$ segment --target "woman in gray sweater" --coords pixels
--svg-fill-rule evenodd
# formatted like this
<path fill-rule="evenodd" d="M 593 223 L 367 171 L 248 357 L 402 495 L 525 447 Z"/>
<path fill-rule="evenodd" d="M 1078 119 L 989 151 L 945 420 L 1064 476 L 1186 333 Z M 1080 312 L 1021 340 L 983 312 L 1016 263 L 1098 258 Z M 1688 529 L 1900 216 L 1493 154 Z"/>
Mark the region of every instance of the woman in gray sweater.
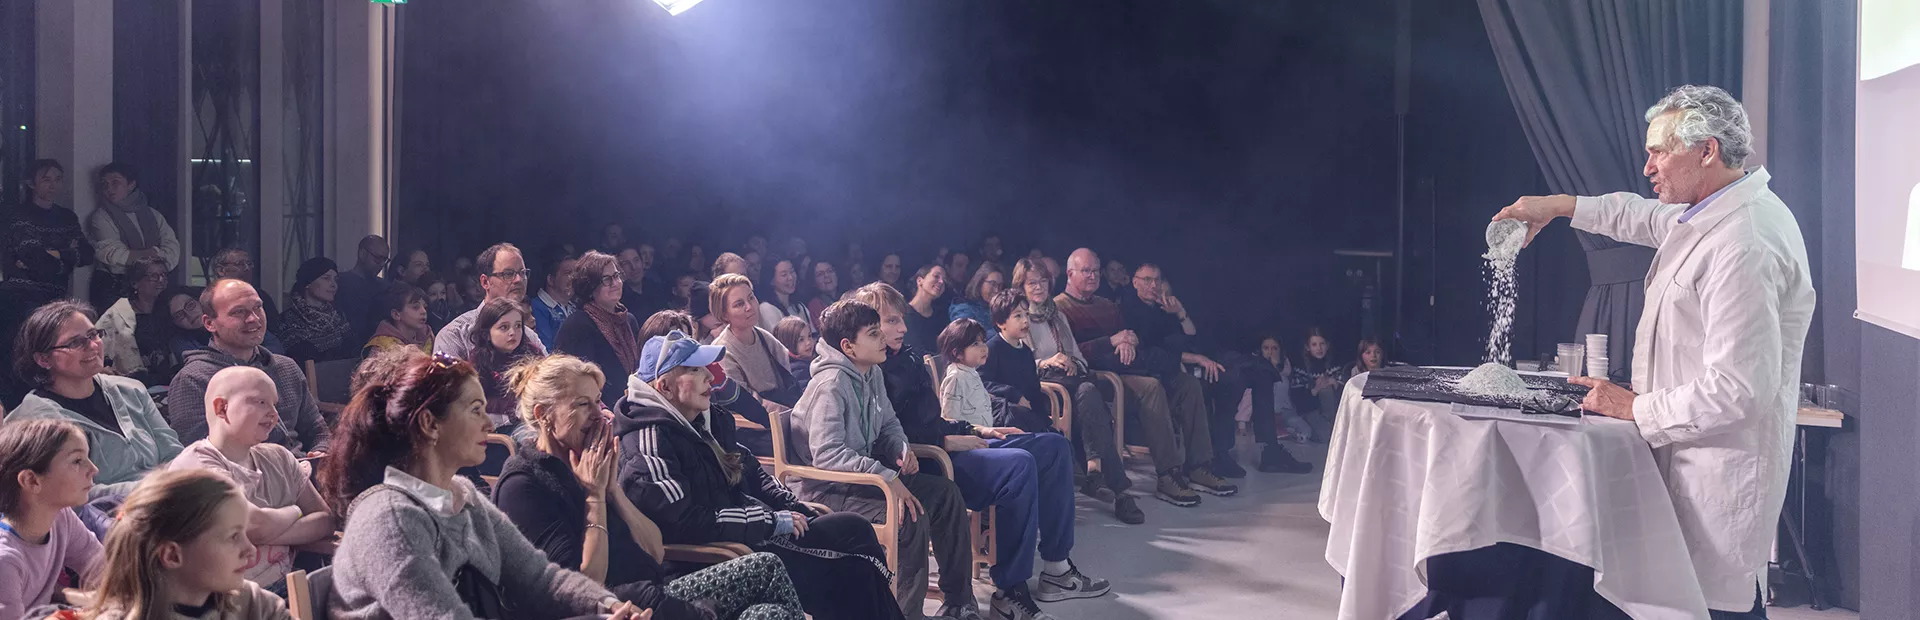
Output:
<path fill-rule="evenodd" d="M 483 463 L 491 425 L 485 413 L 486 397 L 471 365 L 443 354 L 411 361 L 390 379 L 364 386 L 342 414 L 321 483 L 336 506 L 347 506 L 346 525 L 333 567 L 334 590 L 328 602 L 330 617 L 339 619 L 434 618 L 555 618 L 586 617 L 641 618 L 641 609 L 618 600 L 587 576 L 556 566 L 456 470 Z"/>

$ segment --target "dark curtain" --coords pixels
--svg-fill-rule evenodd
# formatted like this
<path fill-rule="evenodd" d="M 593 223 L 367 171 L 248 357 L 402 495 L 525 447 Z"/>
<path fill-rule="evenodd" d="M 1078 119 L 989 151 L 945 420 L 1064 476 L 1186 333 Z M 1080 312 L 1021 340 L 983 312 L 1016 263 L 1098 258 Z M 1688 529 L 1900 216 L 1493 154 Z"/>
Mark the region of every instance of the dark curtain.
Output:
<path fill-rule="evenodd" d="M 1770 11 L 1768 157 L 1771 186 L 1794 213 L 1805 239 L 1819 302 L 1806 343 L 1802 371 L 1804 380 L 1861 391 L 1863 370 L 1861 325 L 1851 314 L 1856 307 L 1854 178 L 1857 9 L 1854 0 L 1833 0 L 1825 2 L 1774 2 Z M 1910 424 L 1912 409 L 1910 402 L 1874 420 L 1854 419 L 1844 431 L 1810 433 L 1805 448 L 1809 456 L 1807 533 L 1809 548 L 1832 602 L 1871 617 L 1908 615 L 1913 572 L 1883 571 L 1861 574 L 1860 565 L 1878 566 L 1915 565 L 1916 547 L 1897 544 L 1860 545 L 1863 538 L 1884 543 L 1897 539 L 1891 532 L 1912 531 L 1913 494 L 1901 493 L 1861 494 L 1863 475 L 1878 479 L 1866 488 L 1889 488 L 1911 479 L 1913 443 L 1890 429 Z M 1902 465 L 1867 468 L 1861 462 L 1863 448 L 1896 455 Z M 1867 357 L 1869 366 L 1882 367 L 1898 357 Z M 1900 338 L 1911 349 L 1912 340 L 1880 330 L 1881 337 Z M 1843 405 L 1849 415 L 1867 418 L 1858 408 Z M 1882 595 L 1882 599 L 1863 601 L 1863 593 Z M 1914 381 L 1909 366 L 1903 382 Z M 1789 501 L 1789 513 L 1798 511 L 1797 503 Z"/>
<path fill-rule="evenodd" d="M 1571 0 L 1550 3 L 1527 0 L 1479 0 L 1483 19 L 1508 90 L 1551 191 L 1583 196 L 1626 190 L 1648 196 L 1652 189 L 1642 174 L 1646 110 L 1668 90 L 1683 84 L 1711 84 L 1739 94 L 1742 14 L 1740 0 Z M 1625 244 L 1606 237 L 1578 232 L 1587 257 L 1590 285 L 1572 341 L 1589 332 L 1609 334 L 1609 355 L 1616 378 L 1630 374 L 1634 331 L 1644 303 L 1643 280 L 1653 258 L 1653 249 Z"/>

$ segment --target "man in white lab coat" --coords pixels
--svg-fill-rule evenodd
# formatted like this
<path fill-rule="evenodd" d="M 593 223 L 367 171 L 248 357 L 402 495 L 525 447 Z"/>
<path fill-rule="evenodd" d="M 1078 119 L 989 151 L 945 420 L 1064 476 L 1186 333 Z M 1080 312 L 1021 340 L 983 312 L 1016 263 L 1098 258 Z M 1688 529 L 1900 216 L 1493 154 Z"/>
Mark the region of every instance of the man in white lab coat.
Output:
<path fill-rule="evenodd" d="M 1575 228 L 1658 249 L 1646 283 L 1646 303 L 1635 336 L 1631 391 L 1600 379 L 1572 379 L 1592 389 L 1582 406 L 1589 411 L 1635 422 L 1662 470 L 1713 618 L 1765 618 L 1759 595 L 1787 483 L 1804 343 L 1815 304 L 1804 243 L 1794 216 L 1768 186 L 1770 176 L 1764 168 L 1745 171 L 1741 166 L 1751 151 L 1751 129 L 1743 107 L 1725 91 L 1712 86 L 1682 86 L 1648 110 L 1645 173 L 1653 183 L 1658 200 L 1622 192 L 1596 197 L 1523 197 L 1493 218 L 1526 221 L 1530 238 L 1555 217 L 1570 217 Z"/>

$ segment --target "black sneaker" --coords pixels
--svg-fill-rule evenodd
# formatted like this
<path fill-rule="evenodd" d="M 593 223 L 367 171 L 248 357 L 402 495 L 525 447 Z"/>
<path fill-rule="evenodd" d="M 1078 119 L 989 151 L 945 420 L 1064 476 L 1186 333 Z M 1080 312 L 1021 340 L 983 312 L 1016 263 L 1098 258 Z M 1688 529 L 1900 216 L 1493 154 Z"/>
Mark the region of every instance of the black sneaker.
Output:
<path fill-rule="evenodd" d="M 1106 485 L 1102 483 L 1099 476 L 1088 475 L 1079 482 L 1079 493 L 1095 499 L 1103 499 L 1101 492 L 1107 490 Z"/>
<path fill-rule="evenodd" d="M 1216 474 L 1225 478 L 1243 478 L 1247 475 L 1247 471 L 1236 463 L 1230 451 L 1218 456 L 1213 460 L 1211 470 Z"/>
<path fill-rule="evenodd" d="M 1114 505 L 1114 512 L 1117 519 L 1126 524 L 1135 525 L 1144 523 L 1145 519 L 1144 513 L 1139 507 L 1136 500 L 1132 496 L 1122 493 L 1116 499 Z"/>
<path fill-rule="evenodd" d="M 1258 468 L 1260 472 L 1275 473 L 1305 474 L 1312 471 L 1313 467 L 1310 463 L 1299 461 L 1282 446 L 1276 443 L 1266 444 L 1262 451 Z"/>

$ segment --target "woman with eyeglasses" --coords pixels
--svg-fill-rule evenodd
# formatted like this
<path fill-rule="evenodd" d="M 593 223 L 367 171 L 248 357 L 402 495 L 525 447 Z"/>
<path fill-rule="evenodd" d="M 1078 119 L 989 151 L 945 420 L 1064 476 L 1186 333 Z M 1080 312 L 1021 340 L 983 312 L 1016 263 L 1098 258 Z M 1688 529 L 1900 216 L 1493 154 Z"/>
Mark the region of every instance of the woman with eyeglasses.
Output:
<path fill-rule="evenodd" d="M 79 426 L 87 436 L 89 455 L 99 469 L 89 498 L 124 497 L 149 471 L 172 460 L 184 448 L 140 381 L 105 373 L 101 330 L 95 327 L 94 311 L 85 303 L 70 300 L 53 302 L 36 310 L 20 328 L 14 347 L 14 373 L 35 387 L 6 419 L 10 422 L 38 419 L 64 420 Z"/>
<path fill-rule="evenodd" d="M 289 295 L 288 304 L 277 329 L 286 348 L 288 356 L 297 362 L 338 360 L 358 357 L 361 343 L 351 341 L 352 326 L 335 304 L 335 296 L 338 291 L 337 266 L 330 258 L 316 257 L 303 262 L 296 273 L 294 285 Z"/>
<path fill-rule="evenodd" d="M 980 265 L 973 274 L 964 291 L 964 298 L 957 300 L 950 306 L 948 314 L 949 321 L 957 321 L 963 318 L 972 319 L 984 327 L 986 331 L 986 338 L 989 342 L 998 336 L 998 330 L 991 319 L 989 307 L 989 302 L 1001 292 L 1007 289 L 1007 275 L 998 264 L 988 262 Z"/>
<path fill-rule="evenodd" d="M 579 259 L 572 278 L 571 300 L 580 310 L 569 316 L 562 324 L 555 338 L 557 352 L 565 353 L 593 362 L 607 377 L 625 377 L 633 373 L 639 363 L 641 343 L 637 336 L 641 327 L 640 319 L 628 312 L 621 302 L 624 282 L 615 257 L 591 250 Z M 601 389 L 601 402 L 609 406 L 619 400 L 625 388 L 624 382 L 610 381 Z"/>
<path fill-rule="evenodd" d="M 164 327 L 168 322 L 155 317 L 154 312 L 167 285 L 167 270 L 164 262 L 155 257 L 136 259 L 127 269 L 126 291 L 100 318 L 95 326 L 103 330 L 103 350 L 107 364 L 116 374 L 140 379 L 143 383 L 154 384 L 147 376 L 149 353 L 156 350 L 160 353 L 154 361 L 164 364 L 166 355 Z M 147 348 L 140 346 L 158 339 L 157 347 Z M 168 377 L 158 382 L 164 385 Z"/>
<path fill-rule="evenodd" d="M 320 475 L 321 487 L 331 504 L 346 515 L 343 535 L 333 565 L 333 593 L 327 604 L 333 618 L 465 618 L 564 617 L 612 613 L 615 619 L 635 619 L 641 610 L 618 599 L 586 575 L 555 565 L 523 536 L 510 520 L 457 471 L 484 463 L 492 425 L 486 413 L 487 399 L 472 365 L 444 354 L 410 359 L 394 376 L 369 382 L 349 403 L 336 427 L 332 454 Z"/>

